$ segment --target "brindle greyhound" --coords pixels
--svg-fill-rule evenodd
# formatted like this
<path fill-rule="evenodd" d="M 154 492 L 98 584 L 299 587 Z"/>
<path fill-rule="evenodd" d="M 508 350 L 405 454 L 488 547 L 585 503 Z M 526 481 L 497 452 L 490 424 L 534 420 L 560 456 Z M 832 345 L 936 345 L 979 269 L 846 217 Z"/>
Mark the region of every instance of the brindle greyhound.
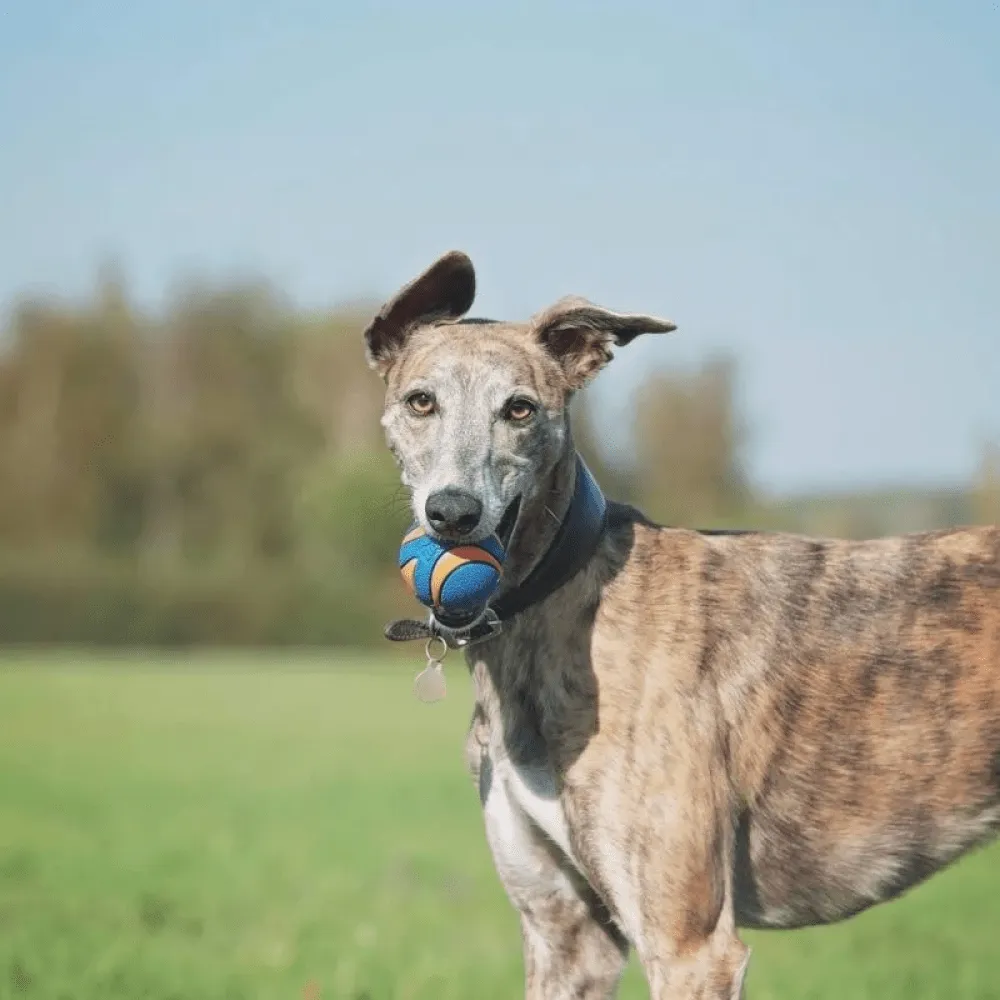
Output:
<path fill-rule="evenodd" d="M 630 507 L 610 503 L 602 528 L 573 578 L 505 622 L 501 631 L 465 649 L 477 697 L 467 743 L 467 763 L 480 788 L 487 837 L 501 880 L 520 915 L 529 999 L 613 997 L 630 945 L 638 952 L 654 999 L 740 997 L 749 957 L 736 927 L 791 928 L 834 922 L 899 895 L 994 835 L 1000 826 L 1000 529 L 984 528 L 939 531 L 871 541 L 817 540 L 781 533 L 715 534 L 656 526 Z M 475 297 L 475 272 L 467 255 L 452 251 L 389 300 L 365 332 L 369 362 L 387 383 L 384 429 L 421 523 L 431 536 L 475 540 L 500 529 L 509 541 L 503 588 L 513 593 L 552 544 L 585 468 L 578 464 L 566 412 L 572 395 L 638 334 L 674 330 L 663 318 L 613 313 L 580 299 L 564 299 L 524 324 L 462 319 Z"/>

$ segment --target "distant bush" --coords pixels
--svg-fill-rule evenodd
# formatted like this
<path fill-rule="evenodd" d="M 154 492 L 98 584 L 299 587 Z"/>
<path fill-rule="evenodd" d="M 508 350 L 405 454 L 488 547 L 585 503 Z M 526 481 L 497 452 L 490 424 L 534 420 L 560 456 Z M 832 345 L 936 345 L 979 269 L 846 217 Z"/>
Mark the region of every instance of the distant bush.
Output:
<path fill-rule="evenodd" d="M 139 646 L 244 645 L 370 645 L 379 641 L 388 605 L 384 585 L 374 591 L 350 585 L 348 581 L 310 579 L 307 574 L 253 573 L 208 574 L 187 569 L 176 573 L 148 576 L 129 566 L 60 559 L 7 560 L 0 561 L 0 644 L 54 643 Z"/>

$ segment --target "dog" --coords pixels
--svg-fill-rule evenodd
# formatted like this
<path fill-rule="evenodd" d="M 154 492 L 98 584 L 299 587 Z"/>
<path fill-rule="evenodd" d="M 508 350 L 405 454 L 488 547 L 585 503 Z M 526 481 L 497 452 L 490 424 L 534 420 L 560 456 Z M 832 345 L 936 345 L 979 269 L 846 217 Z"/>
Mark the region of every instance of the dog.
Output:
<path fill-rule="evenodd" d="M 902 893 L 995 836 L 1000 824 L 1000 529 L 986 527 L 936 531 L 868 541 L 821 540 L 785 533 L 716 533 L 661 527 L 627 505 L 607 502 L 591 542 L 560 546 L 581 553 L 571 574 L 464 649 L 476 692 L 465 757 L 479 791 L 494 865 L 520 918 L 528 1000 L 614 997 L 630 949 L 636 949 L 654 1000 L 739 999 L 751 955 L 737 928 L 797 928 L 840 921 Z M 653 316 L 616 313 L 579 298 L 565 298 L 523 323 L 465 318 L 475 297 L 475 273 L 468 255 L 447 253 L 387 302 L 365 331 L 366 359 L 386 383 L 383 429 L 420 524 L 434 538 L 475 541 L 497 531 L 509 545 L 499 601 L 517 594 L 560 535 L 586 471 L 574 448 L 567 410 L 573 396 L 637 335 L 673 331 L 674 323 Z"/>

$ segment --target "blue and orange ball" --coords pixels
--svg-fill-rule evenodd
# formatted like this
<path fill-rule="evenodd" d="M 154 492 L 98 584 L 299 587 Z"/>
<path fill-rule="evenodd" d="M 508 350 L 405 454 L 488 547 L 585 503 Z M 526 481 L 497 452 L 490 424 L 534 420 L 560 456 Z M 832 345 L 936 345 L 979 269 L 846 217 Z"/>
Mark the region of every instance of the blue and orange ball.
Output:
<path fill-rule="evenodd" d="M 429 537 L 418 523 L 414 523 L 404 536 L 399 552 L 399 567 L 407 587 L 419 602 L 439 613 L 460 617 L 474 614 L 484 608 L 500 583 L 505 550 L 495 535 L 474 543 L 463 542 L 449 543 Z"/>

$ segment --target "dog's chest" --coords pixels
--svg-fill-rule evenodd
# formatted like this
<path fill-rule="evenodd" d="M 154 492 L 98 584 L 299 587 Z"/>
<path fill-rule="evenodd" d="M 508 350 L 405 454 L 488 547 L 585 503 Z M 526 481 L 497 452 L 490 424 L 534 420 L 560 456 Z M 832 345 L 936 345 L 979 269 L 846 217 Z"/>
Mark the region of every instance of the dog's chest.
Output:
<path fill-rule="evenodd" d="M 511 822 L 523 824 L 526 818 L 551 841 L 579 868 L 574 853 L 567 815 L 557 791 L 555 779 L 550 770 L 543 764 L 516 764 L 508 757 L 501 757 L 494 769 L 493 787 L 489 793 L 505 800 L 498 812 L 502 816 L 509 812 Z"/>
<path fill-rule="evenodd" d="M 540 834 L 558 848 L 571 866 L 584 875 L 586 863 L 580 853 L 582 843 L 577 826 L 582 819 L 565 772 L 557 774 L 552 755 L 553 742 L 561 749 L 561 736 L 567 728 L 561 712 L 551 710 L 559 700 L 549 697 L 539 683 L 511 685 L 501 695 L 492 680 L 506 671 L 522 680 L 528 671 L 524 665 L 506 663 L 491 670 L 478 663 L 473 670 L 478 706 L 471 737 L 481 757 L 480 792 L 494 851 L 506 856 L 501 868 L 525 870 L 519 873 L 528 877 L 534 848 L 524 851 L 528 840 L 537 844 Z M 534 674 L 543 676 L 553 673 L 536 668 Z"/>

